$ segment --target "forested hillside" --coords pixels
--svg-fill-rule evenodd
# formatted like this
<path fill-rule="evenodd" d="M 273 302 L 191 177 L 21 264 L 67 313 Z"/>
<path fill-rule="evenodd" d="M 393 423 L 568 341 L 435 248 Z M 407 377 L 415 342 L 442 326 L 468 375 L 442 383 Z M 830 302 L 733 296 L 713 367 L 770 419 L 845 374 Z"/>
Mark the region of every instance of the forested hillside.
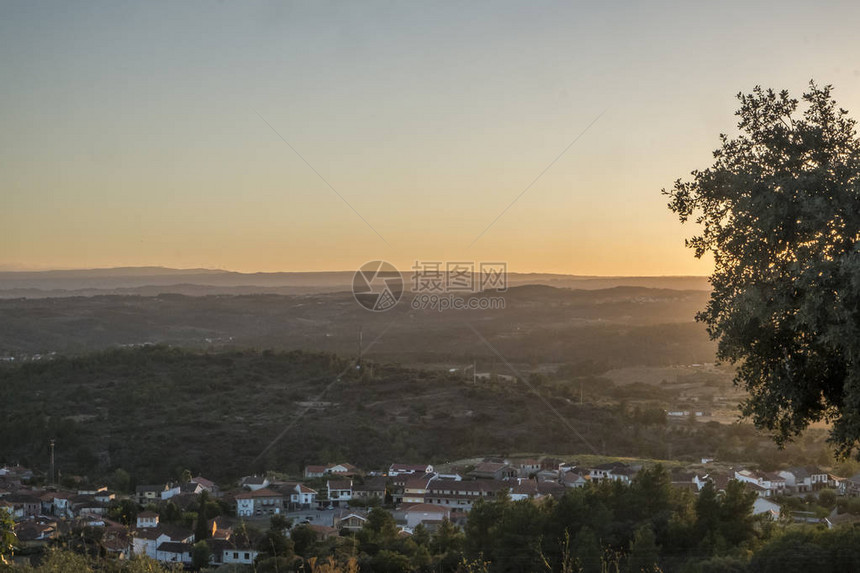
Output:
<path fill-rule="evenodd" d="M 306 464 L 347 459 L 366 468 L 386 466 L 394 460 L 425 460 L 436 463 L 470 456 L 519 452 L 576 453 L 694 460 L 718 452 L 726 459 L 805 462 L 823 454 L 825 448 L 812 436 L 782 454 L 748 426 L 697 422 L 670 423 L 656 400 L 670 396 L 674 390 L 637 385 L 619 386 L 587 370 L 590 364 L 571 364 L 553 373 L 528 375 L 528 385 L 499 376 L 475 383 L 458 373 L 407 369 L 368 362 L 358 371 L 353 360 L 323 353 L 254 351 L 206 353 L 159 346 L 106 351 L 73 358 L 60 358 L 0 368 L 0 462 L 19 462 L 46 469 L 49 439 L 56 439 L 57 468 L 64 474 L 100 475 L 122 467 L 142 481 L 164 480 L 185 466 L 223 480 L 256 470 L 275 469 L 296 473 Z M 288 431 L 260 460 L 253 461 L 289 425 Z M 566 425 L 587 438 L 588 445 Z M 301 424 L 290 425 L 302 414 Z"/>

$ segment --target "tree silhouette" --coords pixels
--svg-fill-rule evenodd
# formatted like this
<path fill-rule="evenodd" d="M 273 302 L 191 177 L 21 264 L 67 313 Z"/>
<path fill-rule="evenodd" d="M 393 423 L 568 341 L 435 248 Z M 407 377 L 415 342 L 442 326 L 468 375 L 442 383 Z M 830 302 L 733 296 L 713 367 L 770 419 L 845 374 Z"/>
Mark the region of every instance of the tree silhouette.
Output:
<path fill-rule="evenodd" d="M 736 381 L 750 392 L 742 410 L 758 427 L 770 430 L 780 445 L 798 434 L 814 421 L 832 421 L 830 439 L 840 454 L 850 455 L 860 437 L 860 141 L 856 138 L 855 121 L 831 98 L 831 86 L 819 87 L 811 82 L 803 96 L 804 110 L 786 91 L 776 92 L 756 87 L 750 95 L 739 94 L 739 136 L 720 135 L 721 147 L 714 152 L 715 164 L 703 171 L 693 171 L 691 181 L 676 181 L 672 190 L 663 192 L 670 197 L 669 207 L 684 222 L 692 219 L 701 226 L 701 232 L 687 241 L 697 257 L 712 253 L 716 267 L 710 279 L 713 289 L 707 308 L 697 315 L 718 343 L 718 358 L 738 365 Z"/>

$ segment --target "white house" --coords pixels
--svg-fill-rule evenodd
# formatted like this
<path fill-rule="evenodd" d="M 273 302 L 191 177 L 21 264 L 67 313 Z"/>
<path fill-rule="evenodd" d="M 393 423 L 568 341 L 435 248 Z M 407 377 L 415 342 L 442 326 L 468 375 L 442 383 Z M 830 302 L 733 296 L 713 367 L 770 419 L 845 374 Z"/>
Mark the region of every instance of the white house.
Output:
<path fill-rule="evenodd" d="M 628 485 L 638 471 L 633 467 L 621 462 L 610 462 L 595 466 L 589 470 L 589 479 L 593 481 L 608 480 L 619 481 Z"/>
<path fill-rule="evenodd" d="M 450 510 L 444 507 L 424 503 L 420 503 L 405 508 L 404 512 L 406 520 L 406 527 L 413 528 L 423 522 L 438 522 L 450 517 Z"/>
<path fill-rule="evenodd" d="M 297 484 L 291 492 L 290 495 L 290 502 L 306 509 L 314 505 L 316 502 L 318 492 L 302 484 Z"/>
<path fill-rule="evenodd" d="M 609 462 L 611 463 L 600 464 L 589 469 L 589 476 L 591 480 L 596 481 L 607 479 L 616 468 L 624 466 L 625 464 L 618 462 Z"/>
<path fill-rule="evenodd" d="M 270 485 L 270 482 L 266 476 L 258 476 L 254 475 L 252 476 L 247 476 L 241 479 L 241 486 L 250 490 L 255 491 L 266 488 Z"/>
<path fill-rule="evenodd" d="M 397 476 L 403 474 L 428 474 L 433 473 L 433 466 L 428 464 L 427 465 L 417 464 L 406 464 L 394 463 L 389 468 L 388 472 L 389 476 Z"/>
<path fill-rule="evenodd" d="M 160 496 L 161 500 L 166 500 L 171 498 L 181 493 L 181 484 L 172 483 L 167 485 L 163 491 L 161 491 Z"/>
<path fill-rule="evenodd" d="M 232 547 L 224 548 L 221 553 L 221 562 L 224 564 L 243 564 L 248 565 L 253 564 L 258 554 L 258 551 L 252 547 L 249 546 L 245 547 Z"/>
<path fill-rule="evenodd" d="M 277 515 L 282 513 L 284 508 L 283 506 L 284 496 L 277 492 L 267 489 L 260 489 L 243 493 L 235 496 L 237 507 L 237 516 L 242 517 L 273 515 Z"/>
<path fill-rule="evenodd" d="M 136 522 L 136 526 L 138 529 L 153 528 L 158 527 L 159 523 L 159 516 L 157 513 L 150 511 L 145 511 L 138 514 Z"/>
<path fill-rule="evenodd" d="M 132 533 L 133 539 L 133 552 L 137 555 L 145 555 L 153 559 L 159 560 L 159 548 L 165 543 L 171 542 L 191 545 L 194 541 L 194 534 L 178 528 L 159 525 L 159 527 L 138 529 Z M 169 546 L 164 551 L 177 548 Z M 169 555 L 168 559 L 173 559 Z"/>
<path fill-rule="evenodd" d="M 161 543 L 157 546 L 155 559 L 160 562 L 169 563 L 177 563 L 190 564 L 192 561 L 191 551 L 192 553 L 192 543 L 167 541 Z"/>
<path fill-rule="evenodd" d="M 345 463 L 347 464 L 335 464 L 327 467 L 326 472 L 332 474 L 352 474 L 356 472 L 357 468 L 351 464 Z"/>
<path fill-rule="evenodd" d="M 41 508 L 43 513 L 47 515 L 52 515 L 63 518 L 69 518 L 73 516 L 70 503 L 70 494 L 59 492 L 56 493 L 51 492 L 41 495 Z"/>
<path fill-rule="evenodd" d="M 352 498 L 352 485 L 353 483 L 351 479 L 346 479 L 344 480 L 328 480 L 326 483 L 328 498 L 329 502 L 336 507 L 341 502 L 349 502 Z"/>
<path fill-rule="evenodd" d="M 806 466 L 804 467 L 791 467 L 778 472 L 781 477 L 785 480 L 786 487 L 792 488 L 798 492 L 806 492 L 825 487 L 828 485 L 828 473 L 814 466 Z"/>
<path fill-rule="evenodd" d="M 752 484 L 759 496 L 770 497 L 784 491 L 786 484 L 786 480 L 780 474 L 746 470 L 735 471 L 735 479 L 745 483 Z"/>

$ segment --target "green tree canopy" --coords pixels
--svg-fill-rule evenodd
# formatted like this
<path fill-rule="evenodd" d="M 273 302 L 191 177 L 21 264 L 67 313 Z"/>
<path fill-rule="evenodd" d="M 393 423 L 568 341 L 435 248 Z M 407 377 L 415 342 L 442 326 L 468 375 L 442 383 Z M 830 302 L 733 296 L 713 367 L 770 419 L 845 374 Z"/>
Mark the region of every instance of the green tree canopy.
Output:
<path fill-rule="evenodd" d="M 671 199 L 668 207 L 684 222 L 693 218 L 702 232 L 686 241 L 699 258 L 710 252 L 715 261 L 709 305 L 696 318 L 706 324 L 711 337 L 718 341 L 718 358 L 738 365 L 736 381 L 750 392 L 742 410 L 759 427 L 771 430 L 780 445 L 803 431 L 810 423 L 824 419 L 833 422 L 830 438 L 842 455 L 850 455 L 860 437 L 860 146 L 853 121 L 831 96 L 831 88 L 810 84 L 802 106 L 785 91 L 779 93 L 757 87 L 750 95 L 739 94 L 739 136 L 731 138 L 723 133 L 712 167 L 693 172 L 691 181 L 678 180 L 667 194 Z"/>
<path fill-rule="evenodd" d="M 4 508 L 0 510 L 0 563 L 2 563 L 6 555 L 11 554 L 18 541 L 14 531 L 14 522 L 10 513 Z"/>
<path fill-rule="evenodd" d="M 209 498 L 208 492 L 204 490 L 200 495 L 198 499 L 199 506 L 195 528 L 195 541 L 202 541 L 210 537 L 210 530 L 208 524 L 207 505 Z"/>
<path fill-rule="evenodd" d="M 206 541 L 200 540 L 193 545 L 192 552 L 192 567 L 198 570 L 208 566 L 212 557 L 212 553 L 211 549 Z"/>

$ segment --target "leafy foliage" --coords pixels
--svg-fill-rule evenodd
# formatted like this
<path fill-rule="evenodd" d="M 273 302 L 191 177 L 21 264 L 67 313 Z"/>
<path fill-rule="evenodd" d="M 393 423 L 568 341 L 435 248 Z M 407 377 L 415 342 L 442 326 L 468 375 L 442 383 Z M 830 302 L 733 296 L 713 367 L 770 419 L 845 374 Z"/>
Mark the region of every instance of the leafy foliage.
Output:
<path fill-rule="evenodd" d="M 0 510 L 0 563 L 8 555 L 12 553 L 18 542 L 17 538 L 14 532 L 14 522 L 10 513 L 4 508 Z"/>
<path fill-rule="evenodd" d="M 373 375 L 357 376 L 347 360 L 326 353 L 241 351 L 206 353 L 159 346 L 109 351 L 0 368 L 0 462 L 14 460 L 46 470 L 49 439 L 57 438 L 57 465 L 64 475 L 88 475 L 91 479 L 108 478 L 122 488 L 190 476 L 188 469 L 222 481 L 253 471 L 276 470 L 297 475 L 305 464 L 348 460 L 366 468 L 385 466 L 395 459 L 426 459 L 431 463 L 495 452 L 534 451 L 571 451 L 585 445 L 548 414 L 545 403 L 526 385 L 508 381 L 465 383 L 460 375 L 371 363 Z M 671 429 L 658 407 L 613 408 L 612 403 L 638 387 L 632 384 L 616 387 L 597 377 L 584 391 L 593 401 L 579 404 L 580 385 L 572 386 L 568 378 L 547 377 L 533 386 L 580 432 L 615 455 L 665 457 L 669 445 L 674 456 L 696 458 L 737 443 L 744 460 L 756 459 L 752 429 L 698 424 Z M 300 412 L 305 414 L 285 439 L 278 441 L 258 460 L 258 456 Z M 307 408 L 326 387 L 325 406 Z M 648 385 L 645 400 L 668 393 Z M 63 416 L 47 415 L 55 403 L 61 403 Z M 87 450 L 88 456 L 77 456 L 77 450 Z M 725 439 L 730 431 L 736 440 Z"/>
<path fill-rule="evenodd" d="M 778 93 L 757 87 L 750 95 L 739 94 L 739 136 L 720 135 L 721 147 L 714 152 L 715 164 L 703 171 L 694 171 L 692 180 L 675 182 L 669 206 L 683 222 L 693 218 L 701 227 L 701 233 L 686 241 L 698 258 L 710 252 L 715 261 L 710 302 L 697 318 L 706 324 L 711 337 L 718 340 L 718 357 L 739 364 L 736 381 L 751 393 L 742 410 L 759 426 L 772 431 L 780 444 L 794 437 L 814 422 L 825 419 L 833 423 L 831 439 L 841 454 L 850 454 L 860 437 L 860 141 L 856 137 L 855 121 L 832 99 L 830 86 L 820 87 L 812 83 L 802 97 L 807 107 L 799 114 L 799 102 L 784 91 Z"/>

